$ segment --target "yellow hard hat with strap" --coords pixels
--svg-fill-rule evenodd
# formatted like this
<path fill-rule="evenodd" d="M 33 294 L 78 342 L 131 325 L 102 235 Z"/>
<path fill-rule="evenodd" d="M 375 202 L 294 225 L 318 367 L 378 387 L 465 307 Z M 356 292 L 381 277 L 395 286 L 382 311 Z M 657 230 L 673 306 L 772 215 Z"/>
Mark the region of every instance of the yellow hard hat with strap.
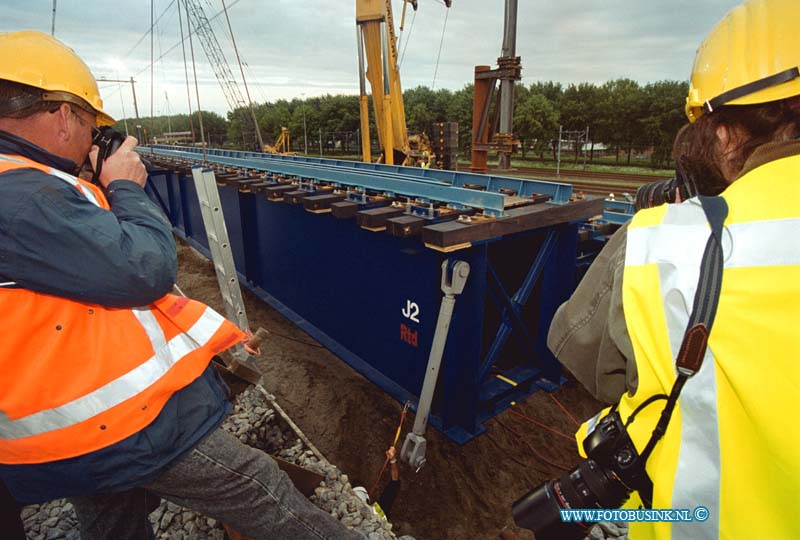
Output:
<path fill-rule="evenodd" d="M 42 90 L 42 94 L 35 100 L 22 100 L 17 103 L 5 103 L 0 105 L 7 113 L 11 110 L 20 110 L 41 101 L 68 102 L 96 114 L 98 126 L 113 125 L 115 120 L 103 110 L 103 104 L 96 81 L 88 67 L 74 51 L 55 38 L 37 31 L 20 31 L 8 33 L 0 33 L 0 58 L 4 58 L 0 65 L 0 79 L 25 85 Z"/>
<path fill-rule="evenodd" d="M 714 27 L 700 46 L 695 58 L 685 110 L 690 122 L 722 105 L 749 105 L 780 100 L 800 94 L 800 3 L 796 0 L 749 0 L 732 10 Z"/>

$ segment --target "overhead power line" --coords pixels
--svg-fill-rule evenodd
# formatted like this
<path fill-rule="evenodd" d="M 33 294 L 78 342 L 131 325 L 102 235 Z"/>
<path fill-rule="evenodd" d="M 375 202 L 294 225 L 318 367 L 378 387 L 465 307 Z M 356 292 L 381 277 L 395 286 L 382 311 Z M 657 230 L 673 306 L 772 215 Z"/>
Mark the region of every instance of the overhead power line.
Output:
<path fill-rule="evenodd" d="M 196 34 L 195 30 L 190 30 L 189 35 L 175 43 L 175 44 L 168 49 L 160 56 L 153 61 L 157 62 L 161 60 L 170 53 L 192 36 Z M 213 21 L 219 16 L 224 14 L 224 10 L 220 10 L 215 14 L 207 19 L 209 22 Z M 136 77 L 149 69 L 149 65 L 143 68 L 132 76 Z M 227 7 L 230 9 L 242 0 L 235 0 Z"/>
<path fill-rule="evenodd" d="M 152 27 L 145 31 L 145 32 L 133 46 L 128 51 L 122 58 L 127 58 L 141 43 L 150 33 L 152 31 Z M 168 6 L 164 10 L 155 21 L 157 24 L 167 11 L 175 2 L 175 0 L 172 0 Z"/>

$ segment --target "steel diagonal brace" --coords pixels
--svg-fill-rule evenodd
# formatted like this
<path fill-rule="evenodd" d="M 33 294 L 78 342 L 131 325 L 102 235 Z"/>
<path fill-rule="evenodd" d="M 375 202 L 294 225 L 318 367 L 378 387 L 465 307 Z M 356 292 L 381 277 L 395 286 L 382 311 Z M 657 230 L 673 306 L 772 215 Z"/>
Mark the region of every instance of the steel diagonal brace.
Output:
<path fill-rule="evenodd" d="M 441 304 L 422 389 L 417 408 L 414 426 L 412 432 L 408 433 L 401 450 L 401 458 L 418 471 L 425 463 L 426 440 L 424 437 L 443 354 L 455 305 L 456 296 L 462 293 L 470 270 L 469 264 L 464 261 L 456 261 L 452 267 L 452 276 L 449 272 L 449 261 L 445 260 L 442 264 L 442 281 L 441 288 L 445 295 Z"/>
<path fill-rule="evenodd" d="M 528 273 L 520 287 L 510 300 L 491 266 L 490 269 L 499 286 L 499 297 L 504 305 L 501 322 L 495 337 L 484 360 L 480 373 L 480 380 L 484 379 L 495 362 L 515 326 L 522 330 L 522 338 L 526 343 L 530 343 L 530 336 L 521 318 L 521 312 L 552 253 L 556 243 L 556 236 L 554 230 L 550 229 L 547 234 Z"/>

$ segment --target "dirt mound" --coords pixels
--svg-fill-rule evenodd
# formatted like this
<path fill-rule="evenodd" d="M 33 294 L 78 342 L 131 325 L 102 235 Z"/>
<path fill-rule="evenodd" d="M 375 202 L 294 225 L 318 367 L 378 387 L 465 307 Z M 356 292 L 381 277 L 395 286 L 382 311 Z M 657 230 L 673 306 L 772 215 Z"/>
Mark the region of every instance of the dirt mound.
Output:
<path fill-rule="evenodd" d="M 418 473 L 401 464 L 402 488 L 393 509 L 392 520 L 398 535 L 409 534 L 420 540 L 471 539 L 495 539 L 504 526 L 512 524 L 510 505 L 529 489 L 544 480 L 558 475 L 578 462 L 574 441 L 569 439 L 576 428 L 575 423 L 553 398 L 557 398 L 569 414 L 582 421 L 594 414 L 602 407 L 579 385 L 573 381 L 553 394 L 538 392 L 486 424 L 487 432 L 464 446 L 458 446 L 432 428 L 427 431 L 427 464 Z M 288 414 L 325 456 L 351 478 L 360 480 L 369 488 L 375 483 L 384 461 L 384 452 L 392 441 L 403 407 L 262 301 L 248 292 L 243 290 L 251 328 L 263 327 L 271 332 L 271 339 L 262 346 L 262 369 L 266 376 L 266 388 L 275 395 Z M 179 285 L 186 294 L 222 311 L 221 300 L 212 265 L 188 246 L 179 245 Z M 411 413 L 405 422 L 401 443 L 414 421 Z M 518 531 L 523 538 L 533 538 L 527 531 Z"/>

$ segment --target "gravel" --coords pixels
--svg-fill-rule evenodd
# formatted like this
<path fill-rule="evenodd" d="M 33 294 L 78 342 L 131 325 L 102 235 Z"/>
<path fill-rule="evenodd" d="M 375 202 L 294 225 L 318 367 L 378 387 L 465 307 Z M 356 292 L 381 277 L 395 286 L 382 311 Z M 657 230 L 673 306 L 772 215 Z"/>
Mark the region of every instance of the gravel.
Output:
<path fill-rule="evenodd" d="M 312 502 L 348 527 L 361 531 L 368 540 L 396 540 L 390 523 L 379 517 L 356 496 L 347 476 L 329 462 L 314 448 L 303 441 L 260 390 L 251 387 L 239 394 L 233 413 L 222 423 L 225 429 L 235 435 L 244 443 L 321 474 L 325 477 L 311 497 Z M 220 522 L 163 500 L 161 504 L 149 517 L 154 528 L 156 540 L 222 540 L 225 534 Z M 24 507 L 21 513 L 28 540 L 80 540 L 79 526 L 72 504 L 63 499 Z M 415 540 L 410 536 L 402 536 L 399 540 Z"/>

